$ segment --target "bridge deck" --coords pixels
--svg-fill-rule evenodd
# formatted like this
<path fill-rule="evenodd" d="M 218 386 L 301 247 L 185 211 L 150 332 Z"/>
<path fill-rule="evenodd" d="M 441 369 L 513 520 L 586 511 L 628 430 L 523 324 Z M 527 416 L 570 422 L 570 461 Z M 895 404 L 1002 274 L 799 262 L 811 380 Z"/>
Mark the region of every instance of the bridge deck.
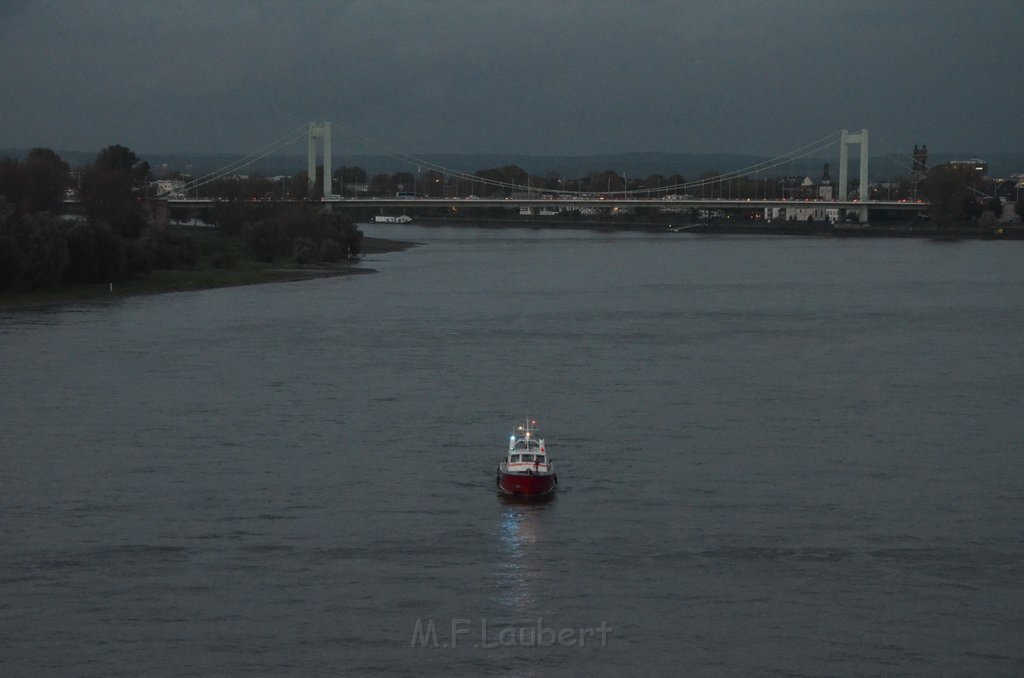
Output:
<path fill-rule="evenodd" d="M 327 204 L 360 207 L 536 207 L 562 208 L 595 207 L 634 207 L 728 209 L 758 209 L 770 207 L 789 208 L 834 208 L 850 210 L 857 210 L 861 208 L 914 211 L 925 210 L 930 204 L 922 201 L 872 201 L 868 202 L 828 200 L 768 200 L 746 199 L 676 199 L 632 198 L 564 198 L 554 199 L 532 198 L 327 198 L 322 201 Z M 213 205 L 220 201 L 214 199 L 187 198 L 165 200 L 169 205 L 198 207 Z M 256 202 L 297 203 L 297 200 L 255 201 Z"/>

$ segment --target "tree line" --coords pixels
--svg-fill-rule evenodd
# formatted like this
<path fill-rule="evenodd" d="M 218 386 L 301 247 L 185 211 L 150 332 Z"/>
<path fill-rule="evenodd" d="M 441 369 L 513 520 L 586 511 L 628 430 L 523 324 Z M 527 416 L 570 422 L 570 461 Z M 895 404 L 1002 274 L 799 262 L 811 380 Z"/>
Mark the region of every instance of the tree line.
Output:
<path fill-rule="evenodd" d="M 0 289 L 35 289 L 63 284 L 104 283 L 148 275 L 152 270 L 193 267 L 199 263 L 202 252 L 199 243 L 184 231 L 154 219 L 151 202 L 146 200 L 151 178 L 149 165 L 126 147 L 114 144 L 101 150 L 92 163 L 78 169 L 76 182 L 67 163 L 50 149 L 33 148 L 23 161 L 8 157 L 0 159 Z M 266 262 L 289 258 L 299 263 L 340 260 L 360 254 L 362 234 L 344 215 L 332 214 L 313 204 L 252 206 L 230 201 L 216 209 L 213 220 L 221 235 L 239 240 L 253 259 Z M 76 218 L 63 214 L 66 196 L 75 183 L 82 217 Z M 211 258 L 213 266 L 234 266 L 238 261 L 231 257 Z"/>
<path fill-rule="evenodd" d="M 978 192 L 974 185 L 980 178 L 974 170 L 953 165 L 940 165 L 930 169 L 924 177 L 923 190 L 930 203 L 929 214 L 937 227 L 943 229 L 966 222 L 972 222 L 987 227 L 995 226 L 1003 212 L 1003 204 L 996 195 L 986 196 Z M 1015 210 L 1019 217 L 1024 221 L 1024 201 L 1018 199 L 1015 205 Z"/>

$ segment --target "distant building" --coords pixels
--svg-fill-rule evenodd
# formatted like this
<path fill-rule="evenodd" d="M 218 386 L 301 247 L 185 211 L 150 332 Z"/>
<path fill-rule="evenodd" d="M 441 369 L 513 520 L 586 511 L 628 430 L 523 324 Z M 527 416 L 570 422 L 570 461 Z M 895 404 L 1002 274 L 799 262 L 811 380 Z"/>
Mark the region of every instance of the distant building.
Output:
<path fill-rule="evenodd" d="M 976 158 L 965 160 L 953 160 L 948 163 L 948 165 L 958 169 L 968 170 L 970 172 L 978 174 L 980 176 L 986 176 L 988 172 L 988 164 L 986 161 Z"/>
<path fill-rule="evenodd" d="M 764 219 L 770 222 L 779 220 L 793 222 L 807 222 L 836 224 L 839 217 L 839 208 L 826 208 L 811 201 L 806 203 L 797 203 L 784 207 L 764 207 Z"/>
<path fill-rule="evenodd" d="M 830 164 L 826 162 L 823 167 L 822 179 L 818 188 L 818 197 L 824 200 L 832 200 L 834 194 L 833 187 L 831 183 L 830 172 Z"/>
<path fill-rule="evenodd" d="M 812 199 L 818 196 L 814 182 L 809 176 L 791 175 L 778 178 L 778 182 L 781 187 L 783 199 Z"/>
<path fill-rule="evenodd" d="M 829 201 L 834 199 L 834 187 L 831 181 L 829 162 L 823 165 L 821 182 L 816 185 L 810 177 L 783 177 L 785 198 L 794 202 L 786 206 L 770 207 L 764 208 L 763 217 L 766 221 L 810 222 L 836 224 L 839 218 L 839 209 L 821 205 L 820 201 Z"/>
<path fill-rule="evenodd" d="M 185 184 L 184 180 L 174 179 L 161 179 L 156 182 L 157 194 L 163 196 L 174 198 L 180 198 L 184 197 L 183 191 Z"/>
<path fill-rule="evenodd" d="M 354 196 L 367 195 L 369 192 L 369 184 L 358 182 L 349 182 L 343 184 L 341 188 L 343 195 L 350 196 Z"/>
<path fill-rule="evenodd" d="M 927 173 L 928 153 L 926 145 L 922 145 L 920 149 L 915 144 L 913 154 L 913 172 L 917 175 L 922 176 Z"/>

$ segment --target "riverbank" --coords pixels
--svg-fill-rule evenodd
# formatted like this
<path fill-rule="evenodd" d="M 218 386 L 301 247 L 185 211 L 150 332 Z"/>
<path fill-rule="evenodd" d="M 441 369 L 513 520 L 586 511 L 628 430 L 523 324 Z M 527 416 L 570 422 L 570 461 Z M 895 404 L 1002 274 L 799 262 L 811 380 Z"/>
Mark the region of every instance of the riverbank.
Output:
<path fill-rule="evenodd" d="M 336 263 L 300 264 L 276 262 L 267 264 L 253 261 L 243 261 L 232 267 L 218 268 L 205 261 L 189 269 L 155 270 L 145 277 L 120 281 L 115 283 L 67 285 L 34 290 L 0 291 L 0 311 L 40 307 L 63 304 L 100 301 L 136 296 L 237 286 L 298 281 L 319 278 L 375 273 L 375 269 L 362 266 L 363 256 L 404 251 L 417 243 L 380 238 L 363 237 L 361 257 Z"/>
<path fill-rule="evenodd" d="M 696 222 L 634 221 L 619 218 L 602 220 L 521 218 L 500 218 L 416 217 L 412 223 L 423 225 L 461 225 L 482 228 L 550 228 L 604 231 L 632 231 L 718 235 L 777 235 L 829 237 L 864 237 L 946 239 L 995 239 L 1024 240 L 1024 225 L 1018 222 L 1001 225 L 995 228 L 986 228 L 973 225 L 956 226 L 940 230 L 928 221 L 903 223 L 879 222 L 864 224 L 853 223 L 834 225 L 823 223 L 790 222 L 780 221 L 773 222 L 740 220 L 725 220 Z"/>

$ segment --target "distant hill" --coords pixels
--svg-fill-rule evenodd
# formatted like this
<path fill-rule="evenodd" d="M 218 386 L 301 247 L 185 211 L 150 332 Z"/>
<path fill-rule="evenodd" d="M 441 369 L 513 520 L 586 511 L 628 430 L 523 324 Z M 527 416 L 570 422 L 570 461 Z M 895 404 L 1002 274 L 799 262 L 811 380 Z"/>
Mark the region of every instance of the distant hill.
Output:
<path fill-rule="evenodd" d="M 670 175 L 677 173 L 692 181 L 710 169 L 723 173 L 747 168 L 769 160 L 760 156 L 737 154 L 706 154 L 651 152 L 564 156 L 505 154 L 422 154 L 418 157 L 426 162 L 453 170 L 472 173 L 478 170 L 514 164 L 535 175 L 552 173 L 571 178 L 605 170 L 612 170 L 630 177 L 644 177 L 654 174 Z M 158 172 L 163 169 L 190 173 L 199 176 L 237 163 L 243 156 L 228 154 L 138 153 Z M 929 165 L 977 156 L 989 162 L 990 175 L 1003 177 L 1024 172 L 1024 151 L 986 154 L 952 153 L 933 153 L 929 158 Z M 333 155 L 333 167 L 356 165 L 371 174 L 405 171 L 427 171 L 428 167 L 387 155 Z M 306 169 L 305 156 L 271 156 L 237 172 L 241 174 L 258 174 L 264 176 L 291 175 Z M 833 180 L 838 178 L 837 159 L 806 158 L 786 163 L 768 173 L 772 176 L 806 175 L 818 180 L 825 162 L 831 162 Z M 895 160 L 887 156 L 872 157 L 870 170 L 872 178 L 882 179 L 908 173 L 909 159 Z M 96 152 L 56 150 L 74 168 L 94 160 Z M 0 148 L 0 156 L 24 158 L 29 149 Z M 851 178 L 858 172 L 855 158 L 849 168 Z"/>

